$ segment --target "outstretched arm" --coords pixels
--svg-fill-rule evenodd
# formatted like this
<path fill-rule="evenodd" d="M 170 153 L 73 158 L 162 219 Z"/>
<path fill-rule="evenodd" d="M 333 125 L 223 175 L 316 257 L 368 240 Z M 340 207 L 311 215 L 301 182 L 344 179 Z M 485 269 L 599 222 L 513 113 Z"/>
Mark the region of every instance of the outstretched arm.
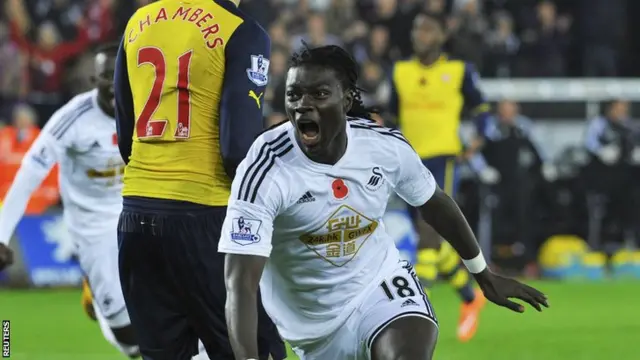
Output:
<path fill-rule="evenodd" d="M 225 311 L 231 344 L 237 359 L 257 359 L 259 355 L 257 341 L 258 312 L 257 308 L 258 300 L 258 286 L 267 258 L 261 256 L 233 254 L 227 254 L 225 262 L 225 283 L 227 291 L 227 297 Z"/>
<path fill-rule="evenodd" d="M 431 173 L 421 162 L 417 154 L 407 144 L 400 144 L 397 149 L 399 169 L 392 175 L 396 193 L 411 205 L 418 208 L 425 221 L 431 225 L 438 233 L 450 243 L 462 258 L 465 265 L 474 276 L 488 300 L 517 312 L 524 312 L 524 307 L 508 299 L 514 297 L 527 302 L 537 310 L 541 310 L 541 304 L 547 307 L 546 296 L 537 290 L 514 280 L 502 277 L 492 273 L 488 267 L 475 237 L 462 212 L 453 199 L 444 192 L 438 188 Z"/>
<path fill-rule="evenodd" d="M 81 115 L 84 108 L 70 103 L 59 110 L 51 117 L 30 148 L 23 158 L 21 165 L 5 198 L 0 215 L 0 243 L 7 245 L 17 225 L 24 214 L 25 210 L 32 195 L 48 175 L 54 165 L 58 162 L 61 155 L 65 153 L 74 136 L 76 129 L 75 125 L 77 117 Z"/>
<path fill-rule="evenodd" d="M 460 255 L 464 261 L 476 258 L 482 254 L 474 234 L 462 212 L 454 200 L 439 188 L 436 188 L 432 197 L 425 203 L 419 207 L 420 213 L 425 221 L 431 225 L 443 238 L 447 239 Z M 479 272 L 486 269 L 486 263 L 480 261 L 477 268 Z"/>

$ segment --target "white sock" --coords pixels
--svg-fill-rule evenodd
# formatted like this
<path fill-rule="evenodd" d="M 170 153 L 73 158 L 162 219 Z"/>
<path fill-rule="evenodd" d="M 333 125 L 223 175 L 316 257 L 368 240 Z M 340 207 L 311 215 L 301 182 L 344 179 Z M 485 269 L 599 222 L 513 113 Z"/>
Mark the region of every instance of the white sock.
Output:
<path fill-rule="evenodd" d="M 210 360 L 206 351 L 201 341 L 198 341 L 198 346 L 199 354 L 193 357 L 192 360 Z"/>
<path fill-rule="evenodd" d="M 112 330 L 107 323 L 106 320 L 97 307 L 94 302 L 94 311 L 101 330 L 106 340 L 111 344 L 120 352 L 128 357 L 132 355 L 139 354 L 139 345 L 134 345 L 122 344 L 118 342 Z"/>

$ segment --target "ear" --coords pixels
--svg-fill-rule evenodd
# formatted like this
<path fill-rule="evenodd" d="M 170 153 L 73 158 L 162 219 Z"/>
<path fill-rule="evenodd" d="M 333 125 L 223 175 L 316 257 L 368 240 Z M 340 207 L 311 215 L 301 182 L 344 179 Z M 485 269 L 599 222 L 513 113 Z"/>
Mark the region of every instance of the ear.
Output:
<path fill-rule="evenodd" d="M 353 105 L 354 99 L 354 95 L 352 91 L 349 90 L 345 92 L 343 99 L 343 108 L 345 112 L 346 112 L 350 111 Z"/>

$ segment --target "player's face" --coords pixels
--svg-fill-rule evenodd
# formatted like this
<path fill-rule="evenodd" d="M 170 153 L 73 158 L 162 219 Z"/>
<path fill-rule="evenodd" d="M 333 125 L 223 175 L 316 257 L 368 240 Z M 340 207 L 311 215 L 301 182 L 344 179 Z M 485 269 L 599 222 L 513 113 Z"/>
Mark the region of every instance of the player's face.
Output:
<path fill-rule="evenodd" d="M 414 21 L 412 31 L 412 40 L 414 52 L 419 56 L 424 55 L 432 51 L 440 49 L 440 48 L 444 42 L 445 36 L 444 32 L 440 24 L 435 19 L 422 15 L 418 15 Z"/>
<path fill-rule="evenodd" d="M 94 78 L 95 84 L 98 89 L 98 96 L 102 106 L 103 106 L 108 113 L 113 114 L 115 110 L 115 99 L 114 94 L 113 79 L 115 67 L 115 56 L 112 56 L 104 54 L 98 54 L 95 61 L 96 71 Z"/>
<path fill-rule="evenodd" d="M 352 102 L 351 96 L 345 92 L 335 71 L 328 68 L 313 66 L 292 67 L 288 72 L 286 83 L 286 110 L 289 119 L 297 129 L 296 133 L 300 144 L 305 152 L 312 154 L 321 154 L 327 151 L 338 134 L 345 131 L 346 123 L 346 113 Z"/>

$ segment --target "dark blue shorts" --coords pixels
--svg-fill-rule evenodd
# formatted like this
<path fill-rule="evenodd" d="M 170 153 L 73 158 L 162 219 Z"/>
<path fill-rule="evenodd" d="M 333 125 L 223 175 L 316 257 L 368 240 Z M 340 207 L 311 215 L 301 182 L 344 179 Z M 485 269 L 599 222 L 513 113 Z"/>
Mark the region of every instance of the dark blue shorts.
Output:
<path fill-rule="evenodd" d="M 426 158 L 422 158 L 422 163 L 430 170 L 436 181 L 439 187 L 449 195 L 454 197 L 457 192 L 459 183 L 459 174 L 456 156 L 439 156 L 438 157 Z M 418 217 L 418 212 L 417 208 L 408 206 L 410 217 L 415 221 Z"/>
<path fill-rule="evenodd" d="M 457 192 L 459 183 L 459 174 L 456 156 L 439 156 L 438 157 L 426 158 L 422 159 L 423 164 L 431 171 L 439 187 L 451 196 L 455 196 Z"/>
<path fill-rule="evenodd" d="M 211 359 L 235 359 L 229 341 L 225 317 L 226 289 L 224 279 L 224 255 L 217 251 L 221 229 L 226 213 L 226 207 L 210 207 L 193 204 L 143 198 L 125 198 L 118 229 L 120 279 L 126 304 L 132 323 L 137 334 L 141 352 L 145 359 L 188 360 L 197 353 L 197 339 L 202 341 Z M 270 353 L 277 360 L 286 358 L 285 347 L 274 325 L 259 302 L 259 345 L 260 359 L 267 359 Z"/>

